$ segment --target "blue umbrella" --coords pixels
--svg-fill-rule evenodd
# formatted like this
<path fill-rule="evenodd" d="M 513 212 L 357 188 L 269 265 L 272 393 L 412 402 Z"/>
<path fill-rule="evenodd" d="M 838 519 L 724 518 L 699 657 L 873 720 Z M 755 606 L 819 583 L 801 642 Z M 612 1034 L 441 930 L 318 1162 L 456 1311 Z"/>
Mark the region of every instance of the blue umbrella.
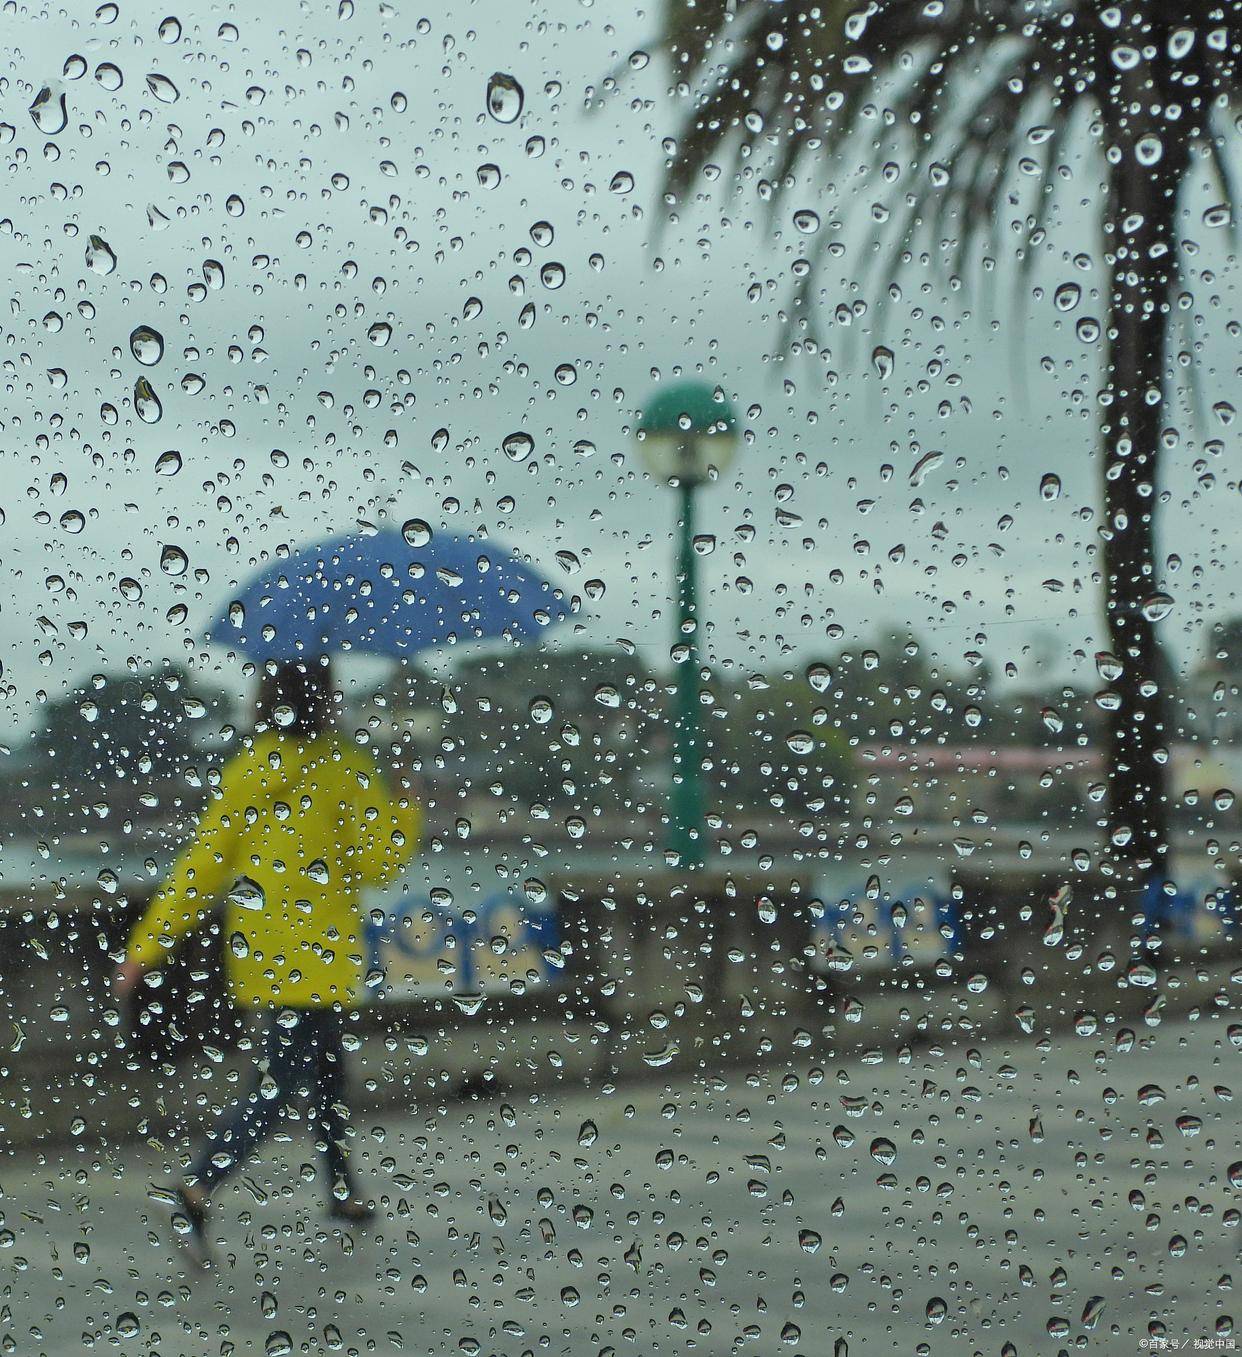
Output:
<path fill-rule="evenodd" d="M 399 531 L 356 532 L 298 550 L 256 576 L 211 624 L 209 640 L 263 662 L 345 651 L 400 657 L 443 645 L 495 638 L 528 640 L 574 611 L 564 594 L 506 548 L 484 537 L 437 531 L 414 519 Z"/>

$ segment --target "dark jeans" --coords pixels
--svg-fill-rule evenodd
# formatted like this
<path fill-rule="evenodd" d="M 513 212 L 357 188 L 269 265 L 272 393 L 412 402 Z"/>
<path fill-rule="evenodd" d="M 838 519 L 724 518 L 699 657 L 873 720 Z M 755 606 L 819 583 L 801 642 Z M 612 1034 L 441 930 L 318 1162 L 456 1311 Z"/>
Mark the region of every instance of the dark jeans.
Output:
<path fill-rule="evenodd" d="M 348 1128 L 342 1111 L 344 1090 L 344 1057 L 341 1014 L 328 1009 L 285 1009 L 268 1014 L 264 1036 L 264 1055 L 268 1074 L 276 1085 L 275 1096 L 265 1097 L 261 1088 L 263 1074 L 258 1068 L 249 1091 L 211 1132 L 192 1169 L 193 1178 L 206 1192 L 238 1170 L 257 1146 L 265 1140 L 277 1122 L 301 1096 L 309 1097 L 309 1122 L 314 1131 L 332 1187 L 341 1181 L 352 1192 L 352 1183 L 344 1143 Z"/>

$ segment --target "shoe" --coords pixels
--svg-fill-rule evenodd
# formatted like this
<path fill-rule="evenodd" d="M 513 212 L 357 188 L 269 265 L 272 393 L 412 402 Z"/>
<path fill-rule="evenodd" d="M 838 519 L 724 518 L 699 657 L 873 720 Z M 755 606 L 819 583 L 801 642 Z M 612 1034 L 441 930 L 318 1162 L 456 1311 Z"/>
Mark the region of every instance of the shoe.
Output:
<path fill-rule="evenodd" d="M 333 1198 L 329 1207 L 329 1214 L 332 1219 L 348 1223 L 360 1225 L 366 1224 L 374 1220 L 376 1213 L 375 1209 L 371 1204 L 356 1196 L 352 1195 L 344 1199 Z"/>
<path fill-rule="evenodd" d="M 206 1269 L 213 1262 L 212 1253 L 206 1230 L 207 1218 L 207 1203 L 205 1195 L 199 1190 L 182 1187 L 174 1189 L 177 1205 L 172 1218 L 173 1229 L 178 1244 L 198 1269 Z"/>

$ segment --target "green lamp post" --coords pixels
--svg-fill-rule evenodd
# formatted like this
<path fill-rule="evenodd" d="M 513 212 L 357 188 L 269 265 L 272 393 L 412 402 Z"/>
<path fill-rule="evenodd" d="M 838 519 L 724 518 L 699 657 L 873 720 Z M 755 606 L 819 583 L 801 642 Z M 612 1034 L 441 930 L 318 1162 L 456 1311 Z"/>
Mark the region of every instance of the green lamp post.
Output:
<path fill-rule="evenodd" d="M 647 402 L 638 429 L 639 445 L 650 473 L 676 490 L 679 504 L 676 580 L 677 614 L 673 656 L 676 666 L 672 783 L 669 799 L 668 849 L 676 854 L 681 866 L 692 869 L 704 866 L 706 845 L 702 767 L 703 740 L 699 696 L 699 632 L 701 619 L 697 594 L 697 553 L 695 547 L 695 493 L 704 482 L 719 477 L 733 460 L 737 439 L 734 408 L 709 384 L 689 381 L 662 386 Z"/>

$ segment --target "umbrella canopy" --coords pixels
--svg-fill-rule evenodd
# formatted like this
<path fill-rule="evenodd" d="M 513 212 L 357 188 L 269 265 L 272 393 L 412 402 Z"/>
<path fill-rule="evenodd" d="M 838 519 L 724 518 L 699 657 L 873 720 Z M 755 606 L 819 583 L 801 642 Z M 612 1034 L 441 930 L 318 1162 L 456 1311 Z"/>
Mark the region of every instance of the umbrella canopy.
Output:
<path fill-rule="evenodd" d="M 442 645 L 494 638 L 529 639 L 573 611 L 562 593 L 506 548 L 486 538 L 434 530 L 415 519 L 402 528 L 353 533 L 300 549 L 258 574 L 212 623 L 208 639 L 260 661 L 293 659 L 342 651 L 402 657 Z"/>

